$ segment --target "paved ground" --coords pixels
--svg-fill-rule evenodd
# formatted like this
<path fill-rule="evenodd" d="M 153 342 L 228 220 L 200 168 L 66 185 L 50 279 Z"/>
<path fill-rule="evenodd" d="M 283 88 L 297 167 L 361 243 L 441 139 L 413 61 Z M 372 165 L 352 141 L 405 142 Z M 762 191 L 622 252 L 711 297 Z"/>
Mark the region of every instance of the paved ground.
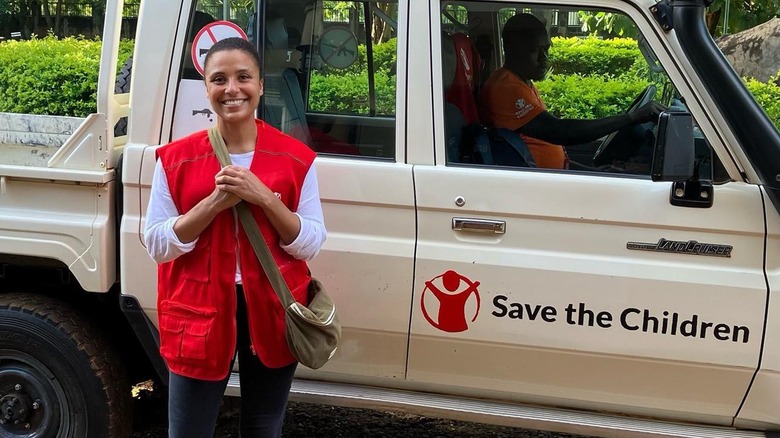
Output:
<path fill-rule="evenodd" d="M 366 437 L 391 438 L 576 438 L 572 435 L 559 434 L 429 418 L 405 414 L 379 412 L 362 409 L 340 408 L 302 403 L 289 403 L 283 434 L 284 438 L 353 438 Z M 144 402 L 137 402 L 133 438 L 166 438 L 164 403 L 153 400 Z M 238 422 L 237 399 L 227 398 L 217 425 L 216 438 L 238 438 Z"/>

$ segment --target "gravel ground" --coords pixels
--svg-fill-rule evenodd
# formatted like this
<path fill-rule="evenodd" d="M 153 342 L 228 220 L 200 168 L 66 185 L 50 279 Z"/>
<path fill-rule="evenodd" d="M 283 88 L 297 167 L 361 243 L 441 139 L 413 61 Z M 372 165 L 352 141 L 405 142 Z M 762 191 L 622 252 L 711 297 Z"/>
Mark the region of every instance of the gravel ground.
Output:
<path fill-rule="evenodd" d="M 573 435 L 561 434 L 430 418 L 407 414 L 374 411 L 365 409 L 343 408 L 312 404 L 291 402 L 288 406 L 283 434 L 284 438 L 347 438 L 368 437 L 391 438 L 524 438 L 578 438 Z M 160 400 L 153 399 L 135 402 L 135 424 L 132 438 L 166 438 L 165 413 L 165 404 Z M 238 438 L 238 399 L 226 398 L 218 422 L 215 438 Z"/>

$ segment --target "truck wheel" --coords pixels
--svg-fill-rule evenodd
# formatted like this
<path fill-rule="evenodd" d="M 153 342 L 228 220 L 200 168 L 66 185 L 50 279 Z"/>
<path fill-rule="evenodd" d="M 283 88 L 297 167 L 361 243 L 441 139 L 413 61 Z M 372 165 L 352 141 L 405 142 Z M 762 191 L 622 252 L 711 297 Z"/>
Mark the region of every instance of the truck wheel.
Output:
<path fill-rule="evenodd" d="M 68 305 L 48 297 L 16 293 L 0 295 L 0 437 L 47 437 L 70 438 L 127 437 L 130 433 L 130 388 L 123 368 L 110 345 L 93 324 Z"/>
<path fill-rule="evenodd" d="M 131 56 L 126 60 L 117 76 L 115 83 L 115 93 L 126 93 L 130 92 L 130 88 L 132 71 L 132 65 L 133 57 Z M 114 136 L 117 137 L 122 136 L 127 134 L 127 127 L 128 121 L 127 117 L 121 117 L 114 126 Z"/>

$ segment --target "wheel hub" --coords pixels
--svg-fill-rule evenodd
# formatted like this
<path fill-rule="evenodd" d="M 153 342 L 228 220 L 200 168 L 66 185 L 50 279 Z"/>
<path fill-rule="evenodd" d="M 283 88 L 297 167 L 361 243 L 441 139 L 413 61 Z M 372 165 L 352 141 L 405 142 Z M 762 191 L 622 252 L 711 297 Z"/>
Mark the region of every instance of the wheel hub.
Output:
<path fill-rule="evenodd" d="M 33 408 L 33 402 L 27 394 L 18 392 L 5 395 L 0 398 L 0 424 L 10 424 L 17 425 L 21 423 L 27 423 L 31 415 Z M 40 403 L 36 403 L 36 406 L 40 407 Z"/>
<path fill-rule="evenodd" d="M 8 359 L 0 361 L 0 435 L 12 437 L 33 437 L 54 436 L 61 427 L 59 410 L 57 402 L 60 398 L 55 389 L 40 368 L 28 363 Z"/>

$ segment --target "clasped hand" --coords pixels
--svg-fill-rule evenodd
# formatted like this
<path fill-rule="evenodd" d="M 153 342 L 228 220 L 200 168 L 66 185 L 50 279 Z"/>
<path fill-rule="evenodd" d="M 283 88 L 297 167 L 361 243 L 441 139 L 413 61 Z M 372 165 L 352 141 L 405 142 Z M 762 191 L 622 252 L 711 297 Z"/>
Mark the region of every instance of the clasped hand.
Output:
<path fill-rule="evenodd" d="M 258 177 L 248 169 L 240 166 L 229 165 L 221 169 L 217 174 L 215 178 L 215 189 L 212 195 L 216 205 L 219 209 L 223 209 L 233 207 L 242 200 L 258 205 L 263 206 L 267 200 L 275 196 L 266 185 L 260 181 Z"/>

